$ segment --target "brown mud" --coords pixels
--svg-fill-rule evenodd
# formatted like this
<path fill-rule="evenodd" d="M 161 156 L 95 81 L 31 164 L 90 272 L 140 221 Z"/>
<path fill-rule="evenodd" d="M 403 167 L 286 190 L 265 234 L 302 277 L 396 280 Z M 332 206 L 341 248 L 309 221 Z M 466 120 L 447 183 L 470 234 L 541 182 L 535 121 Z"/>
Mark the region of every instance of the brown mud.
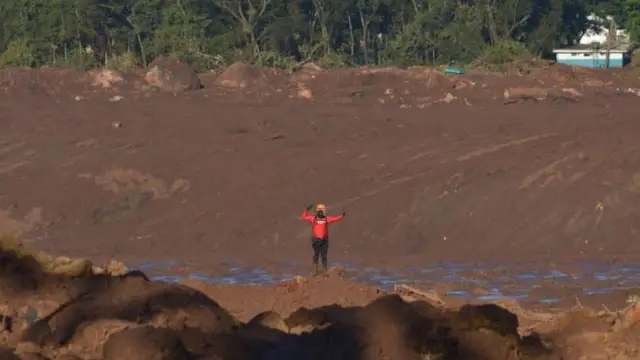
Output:
<path fill-rule="evenodd" d="M 292 281 L 269 287 L 217 289 L 195 280 L 174 284 L 150 281 L 143 272 L 131 271 L 119 276 L 102 271 L 96 275 L 96 266 L 79 275 L 43 268 L 42 254 L 34 255 L 20 249 L 5 247 L 0 253 L 0 286 L 1 320 L 0 343 L 3 347 L 2 359 L 103 359 L 107 360 L 190 359 L 462 359 L 564 359 L 637 358 L 640 342 L 636 325 L 640 311 L 635 300 L 622 311 L 596 310 L 578 305 L 569 310 L 544 312 L 524 309 L 515 301 L 479 304 L 449 303 L 441 299 L 436 292 L 410 287 L 398 288 L 392 293 L 346 281 L 335 270 L 324 276 L 312 278 L 296 277 Z"/>
<path fill-rule="evenodd" d="M 640 80 L 632 70 L 600 71 L 545 64 L 521 64 L 510 74 L 494 74 L 472 71 L 465 75 L 444 75 L 437 68 L 323 70 L 309 65 L 293 75 L 236 64 L 221 74 L 196 75 L 186 66 L 165 58 L 144 71 L 126 74 L 103 70 L 83 74 L 63 69 L 0 69 L 0 233 L 14 235 L 33 249 L 102 263 L 115 257 L 131 265 L 172 259 L 186 265 L 156 271 L 167 274 L 203 273 L 223 278 L 234 261 L 282 275 L 280 280 L 306 273 L 310 255 L 308 227 L 298 218 L 306 204 L 326 202 L 330 213 L 348 212 L 347 218 L 331 228 L 330 260 L 357 264 L 340 276 L 259 286 L 209 285 L 188 280 L 189 286 L 150 281 L 142 274 L 115 276 L 87 274 L 87 263 L 67 259 L 44 271 L 3 254 L 3 294 L 6 353 L 37 353 L 48 358 L 115 359 L 182 358 L 489 359 L 579 359 L 582 353 L 633 359 L 637 351 L 633 306 L 620 314 L 612 309 L 624 307 L 634 293 L 640 246 L 637 240 L 640 188 L 640 149 L 635 135 L 640 129 L 636 114 Z M 494 288 L 506 295 L 515 287 L 528 288 L 532 299 L 561 299 L 545 306 L 522 300 L 512 314 L 492 307 L 457 308 L 483 299 L 455 298 L 452 291 L 492 295 Z M 393 283 L 410 281 L 418 288 L 435 290 L 447 305 L 444 309 L 426 302 L 404 302 L 392 294 Z M 366 266 L 399 276 L 385 287 L 367 280 Z M 459 271 L 443 265 L 440 275 L 409 271 L 436 268 L 445 259 L 470 265 Z M 541 275 L 532 281 L 519 275 L 540 270 L 562 272 L 566 281 Z M 486 279 L 487 283 L 460 284 L 459 278 Z M 585 289 L 612 288 L 616 291 L 587 295 Z M 73 279 L 49 273 L 75 271 Z M 523 325 L 540 330 L 539 336 L 523 330 Z M 283 263 L 298 262 L 286 275 Z M 584 261 L 600 263 L 594 271 Z M 544 311 L 542 318 L 525 314 Z"/>
<path fill-rule="evenodd" d="M 572 69 L 557 65 L 525 75 L 470 74 L 446 76 L 433 69 L 306 70 L 290 75 L 255 70 L 219 75 L 253 77 L 253 87 L 217 86 L 211 74 L 202 76 L 203 89 L 172 92 L 144 83 L 144 76 L 122 75 L 122 82 L 103 88 L 84 75 L 56 69 L 3 69 L 1 75 L 2 100 L 0 152 L 0 228 L 41 249 L 73 256 L 130 261 L 172 258 L 206 265 L 212 261 L 243 260 L 259 263 L 271 260 L 288 261 L 308 258 L 308 227 L 297 218 L 307 204 L 324 201 L 332 212 L 349 211 L 346 219 L 332 228 L 331 257 L 336 260 L 400 263 L 448 259 L 477 261 L 495 259 L 638 258 L 640 243 L 636 242 L 640 172 L 640 149 L 637 145 L 635 75 Z M 514 103 L 514 88 L 532 90 L 535 97 L 525 96 Z M 192 75 L 183 70 L 184 80 L 170 78 L 178 84 L 188 84 Z"/>

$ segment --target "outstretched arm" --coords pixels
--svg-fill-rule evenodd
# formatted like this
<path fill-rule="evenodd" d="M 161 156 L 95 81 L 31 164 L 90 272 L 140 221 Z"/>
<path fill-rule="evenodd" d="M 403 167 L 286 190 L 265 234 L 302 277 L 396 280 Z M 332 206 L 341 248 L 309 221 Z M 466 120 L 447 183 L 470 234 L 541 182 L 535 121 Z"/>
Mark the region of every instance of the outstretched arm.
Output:
<path fill-rule="evenodd" d="M 336 216 L 328 216 L 327 218 L 327 222 L 330 223 L 336 222 L 341 220 L 345 217 L 346 213 L 343 213 L 343 214 Z"/>
<path fill-rule="evenodd" d="M 313 206 L 308 206 L 307 208 L 303 210 L 301 218 L 304 220 L 312 223 L 314 218 L 314 216 L 310 214 L 309 215 L 309 211 L 312 207 Z"/>

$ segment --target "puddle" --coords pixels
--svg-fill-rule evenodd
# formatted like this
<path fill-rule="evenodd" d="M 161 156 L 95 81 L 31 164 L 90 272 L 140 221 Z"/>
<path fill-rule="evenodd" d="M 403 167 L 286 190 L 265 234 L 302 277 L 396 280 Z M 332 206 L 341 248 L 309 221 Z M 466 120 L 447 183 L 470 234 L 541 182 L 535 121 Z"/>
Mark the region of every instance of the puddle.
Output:
<path fill-rule="evenodd" d="M 553 304 L 561 301 L 561 299 L 559 298 L 542 298 L 544 299 L 539 299 L 538 302 L 544 304 Z"/>
<path fill-rule="evenodd" d="M 431 287 L 437 284 L 445 284 L 451 288 L 445 295 L 472 300 L 489 301 L 504 299 L 552 304 L 562 300 L 554 297 L 539 298 L 530 297 L 531 291 L 549 288 L 553 290 L 566 286 L 572 286 L 579 289 L 577 281 L 590 280 L 591 286 L 582 288 L 584 295 L 601 295 L 617 291 L 633 289 L 640 286 L 640 266 L 617 266 L 596 262 L 564 264 L 575 270 L 568 272 L 557 270 L 531 271 L 537 264 L 542 270 L 545 264 L 502 263 L 478 266 L 447 261 L 438 263 L 431 267 L 401 269 L 393 271 L 369 266 L 364 267 L 351 263 L 332 263 L 346 268 L 346 277 L 351 280 L 380 287 L 384 290 L 391 290 L 394 284 L 403 283 L 417 283 L 423 287 Z M 130 267 L 145 271 L 152 280 L 175 282 L 186 278 L 200 280 L 210 284 L 272 284 L 289 280 L 296 274 L 306 275 L 304 270 L 309 267 L 299 263 L 291 262 L 280 264 L 271 271 L 258 267 L 248 266 L 240 262 L 230 261 L 215 264 L 216 274 L 186 271 L 191 267 L 173 259 L 159 262 L 143 262 Z M 179 272 L 189 275 L 174 275 Z M 475 292 L 471 289 L 483 289 Z"/>

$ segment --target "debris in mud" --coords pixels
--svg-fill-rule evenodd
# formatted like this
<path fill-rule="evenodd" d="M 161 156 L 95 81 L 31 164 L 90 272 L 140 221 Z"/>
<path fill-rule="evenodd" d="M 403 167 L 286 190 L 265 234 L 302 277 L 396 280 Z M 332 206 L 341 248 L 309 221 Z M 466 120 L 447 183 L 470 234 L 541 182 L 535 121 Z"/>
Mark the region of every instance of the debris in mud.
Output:
<path fill-rule="evenodd" d="M 514 87 L 505 89 L 504 94 L 504 100 L 515 100 L 517 99 L 522 100 L 526 100 L 530 99 L 535 100 L 543 100 L 547 98 L 548 93 L 547 89 L 536 87 L 529 88 L 517 87 Z"/>
<path fill-rule="evenodd" d="M 628 88 L 624 89 L 623 88 L 623 92 L 632 94 L 638 96 L 640 96 L 640 89 Z"/>
<path fill-rule="evenodd" d="M 300 83 L 298 85 L 297 96 L 298 98 L 309 99 L 313 98 L 313 94 L 304 84 Z"/>
<path fill-rule="evenodd" d="M 93 69 L 95 70 L 90 70 L 87 74 L 91 80 L 92 86 L 96 87 L 100 87 L 106 89 L 122 83 L 124 82 L 124 77 L 118 71 L 110 69 Z"/>
<path fill-rule="evenodd" d="M 145 80 L 148 84 L 164 90 L 176 93 L 190 90 L 194 90 L 202 88 L 201 82 L 195 71 L 188 66 L 176 60 L 164 57 L 159 57 L 152 62 L 149 69 L 145 75 Z"/>
<path fill-rule="evenodd" d="M 395 284 L 394 287 L 394 292 L 402 297 L 407 301 L 423 300 L 433 304 L 437 306 L 446 306 L 446 304 L 438 295 L 435 291 L 426 291 L 415 288 L 405 284 Z"/>
<path fill-rule="evenodd" d="M 571 88 L 565 88 L 559 92 L 552 89 L 548 89 L 537 87 L 532 87 L 528 88 L 522 87 L 514 87 L 505 89 L 503 96 L 506 104 L 511 104 L 529 100 L 537 101 L 541 101 L 549 99 L 551 100 L 558 101 L 572 102 L 577 101 L 577 97 L 581 96 L 582 94 Z"/>
<path fill-rule="evenodd" d="M 123 263 L 112 258 L 105 267 L 93 266 L 92 270 L 94 274 L 99 275 L 122 276 L 129 272 L 128 267 Z"/>
<path fill-rule="evenodd" d="M 267 69 L 259 69 L 242 62 L 236 62 L 224 70 L 215 80 L 215 85 L 237 89 L 244 89 L 264 79 L 265 76 L 264 71 L 270 71 Z"/>
<path fill-rule="evenodd" d="M 563 88 L 562 91 L 571 95 L 577 98 L 578 97 L 583 96 L 583 93 L 580 92 L 573 88 Z"/>
<path fill-rule="evenodd" d="M 436 101 L 436 103 L 442 103 L 442 102 L 446 103 L 450 103 L 456 100 L 457 98 L 457 97 L 450 93 L 447 93 L 443 98 Z"/>
<path fill-rule="evenodd" d="M 307 62 L 309 63 L 305 63 L 302 67 L 301 70 L 306 71 L 318 72 L 323 71 L 322 67 L 317 64 L 313 62 Z"/>

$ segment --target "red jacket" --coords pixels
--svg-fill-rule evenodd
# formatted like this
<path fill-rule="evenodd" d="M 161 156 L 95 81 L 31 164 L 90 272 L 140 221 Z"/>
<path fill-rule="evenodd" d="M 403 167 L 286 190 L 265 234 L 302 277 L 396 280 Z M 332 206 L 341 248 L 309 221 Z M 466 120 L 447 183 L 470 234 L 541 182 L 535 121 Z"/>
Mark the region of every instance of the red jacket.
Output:
<path fill-rule="evenodd" d="M 327 216 L 322 219 L 318 218 L 314 215 L 311 214 L 305 209 L 302 214 L 302 219 L 312 224 L 312 234 L 313 238 L 322 239 L 328 237 L 328 224 L 339 221 L 343 219 L 344 215 L 332 216 Z"/>

